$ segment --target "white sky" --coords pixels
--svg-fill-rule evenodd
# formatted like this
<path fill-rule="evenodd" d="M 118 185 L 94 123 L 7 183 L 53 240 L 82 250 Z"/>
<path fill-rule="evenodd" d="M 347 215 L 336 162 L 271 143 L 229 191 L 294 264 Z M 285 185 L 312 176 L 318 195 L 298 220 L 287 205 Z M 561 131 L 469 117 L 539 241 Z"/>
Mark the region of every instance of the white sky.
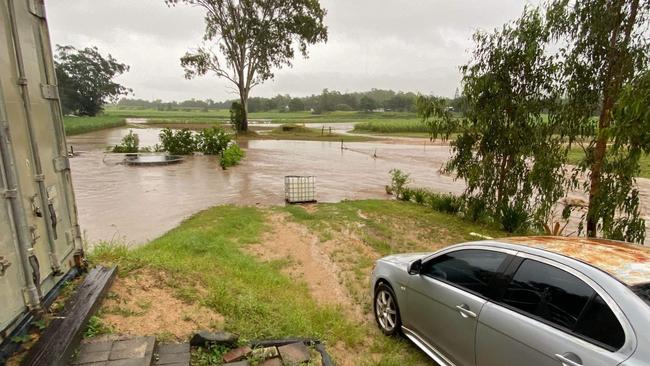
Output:
<path fill-rule="evenodd" d="M 361 91 L 377 88 L 430 93 L 438 95 L 453 96 L 460 79 L 458 67 L 467 61 L 472 47 L 471 35 L 477 30 L 491 30 L 520 15 L 525 5 L 536 0 L 320 0 L 328 12 L 326 23 L 329 28 L 329 42 L 311 47 L 309 59 L 297 58 L 293 67 L 277 70 L 275 79 L 253 89 L 252 96 L 272 96 L 280 93 L 299 96 L 319 93 L 325 88 L 343 91 Z M 131 66 L 130 71 L 117 80 L 134 91 L 133 97 L 148 99 L 179 100 L 192 98 L 222 100 L 236 97 L 227 81 L 211 75 L 185 81 L 179 59 L 186 51 L 195 47 L 201 42 L 204 26 L 202 9 L 183 5 L 168 9 L 163 0 L 46 0 L 52 43 L 78 47 L 97 46 L 103 54 L 110 53 L 120 61 Z"/>

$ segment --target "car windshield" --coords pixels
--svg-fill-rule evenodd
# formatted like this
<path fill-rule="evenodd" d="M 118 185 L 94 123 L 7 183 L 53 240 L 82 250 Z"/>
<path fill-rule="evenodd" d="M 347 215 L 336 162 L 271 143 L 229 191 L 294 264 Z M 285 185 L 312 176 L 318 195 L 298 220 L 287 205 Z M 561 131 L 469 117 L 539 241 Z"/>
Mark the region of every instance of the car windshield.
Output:
<path fill-rule="evenodd" d="M 632 290 L 642 299 L 649 305 L 650 305 L 650 283 L 644 283 L 646 284 L 639 285 L 632 287 Z"/>

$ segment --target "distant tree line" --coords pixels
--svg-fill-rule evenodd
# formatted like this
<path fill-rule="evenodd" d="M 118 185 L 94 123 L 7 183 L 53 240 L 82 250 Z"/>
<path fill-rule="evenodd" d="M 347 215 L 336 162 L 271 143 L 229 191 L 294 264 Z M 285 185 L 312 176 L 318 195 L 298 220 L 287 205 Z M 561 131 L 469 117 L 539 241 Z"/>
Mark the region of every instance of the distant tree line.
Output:
<path fill-rule="evenodd" d="M 334 90 L 324 89 L 321 94 L 302 97 L 292 97 L 288 94 L 271 97 L 249 97 L 248 102 L 248 112 L 285 111 L 295 112 L 304 111 L 309 111 L 315 114 L 336 111 L 361 111 L 370 112 L 380 110 L 402 112 L 416 112 L 417 93 L 378 89 L 373 89 L 369 91 L 344 93 Z M 123 98 L 116 105 L 122 107 L 147 108 L 162 110 L 197 109 L 229 109 L 235 100 L 229 100 L 217 102 L 211 99 L 201 100 L 193 99 L 182 101 L 165 102 L 159 99 L 150 101 L 141 99 Z M 463 112 L 465 108 L 464 98 L 457 93 L 456 97 L 448 99 L 448 104 L 455 112 Z"/>

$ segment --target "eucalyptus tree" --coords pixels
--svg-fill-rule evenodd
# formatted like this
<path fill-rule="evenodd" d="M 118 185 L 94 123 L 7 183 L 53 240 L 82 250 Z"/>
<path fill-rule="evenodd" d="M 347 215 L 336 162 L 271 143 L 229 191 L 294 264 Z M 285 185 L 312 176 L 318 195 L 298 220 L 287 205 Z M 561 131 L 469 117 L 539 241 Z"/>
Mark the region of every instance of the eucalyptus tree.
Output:
<path fill-rule="evenodd" d="M 182 3 L 204 8 L 206 12 L 204 42 L 210 43 L 185 54 L 181 59 L 181 64 L 184 68 L 186 78 L 191 78 L 211 72 L 232 82 L 239 93 L 243 116 L 243 121 L 238 127 L 244 132 L 248 128 L 247 101 L 252 88 L 274 77 L 273 69 L 291 65 L 297 49 L 302 56 L 308 57 L 307 49 L 309 45 L 327 41 L 327 28 L 324 24 L 325 11 L 317 0 L 165 0 L 170 7 Z"/>
<path fill-rule="evenodd" d="M 588 236 L 597 236 L 600 231 L 605 237 L 643 242 L 645 234 L 645 226 L 639 210 L 639 193 L 633 178 L 638 173 L 640 153 L 650 151 L 648 115 L 638 115 L 640 110 L 647 107 L 648 58 L 650 50 L 649 22 L 650 10 L 650 0 L 554 0 L 548 5 L 547 18 L 553 41 L 562 46 L 558 54 L 558 61 L 562 66 L 562 93 L 567 100 L 558 116 L 567 134 L 572 141 L 578 138 L 586 139 L 584 146 L 585 158 L 578 168 L 589 176 L 584 187 L 589 196 L 589 205 L 586 217 L 586 232 Z"/>
<path fill-rule="evenodd" d="M 556 81 L 557 67 L 545 47 L 549 36 L 543 15 L 538 9 L 526 9 L 521 18 L 491 33 L 478 32 L 474 35 L 475 47 L 470 62 L 461 68 L 463 75 L 463 95 L 468 108 L 462 120 L 452 119 L 442 99 L 419 97 L 417 105 L 419 114 L 429 125 L 433 137 L 448 138 L 452 132 L 459 132 L 452 144 L 452 156 L 444 168 L 467 182 L 467 187 L 463 195 L 468 216 L 476 218 L 486 215 L 497 218 L 509 232 L 523 229 L 534 219 L 539 222 L 546 220 L 557 200 L 564 195 L 564 179 L 563 164 L 567 148 L 556 133 L 559 121 L 546 115 L 554 110 L 558 99 Z"/>

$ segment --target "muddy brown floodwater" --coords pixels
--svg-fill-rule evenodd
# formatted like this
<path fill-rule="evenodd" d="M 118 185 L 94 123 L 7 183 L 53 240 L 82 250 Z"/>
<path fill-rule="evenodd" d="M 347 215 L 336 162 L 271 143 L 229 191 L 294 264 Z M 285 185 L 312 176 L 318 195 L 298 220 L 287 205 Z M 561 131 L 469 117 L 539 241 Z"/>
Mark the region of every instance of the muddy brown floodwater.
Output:
<path fill-rule="evenodd" d="M 188 157 L 182 164 L 150 167 L 134 167 L 121 164 L 122 155 L 105 153 L 105 148 L 119 143 L 130 128 L 118 128 L 69 137 L 67 142 L 80 154 L 71 160 L 73 179 L 79 213 L 80 224 L 90 244 L 100 241 L 123 241 L 133 245 L 141 244 L 157 237 L 176 226 L 185 218 L 201 210 L 219 204 L 270 205 L 284 204 L 284 175 L 316 175 L 317 199 L 321 202 L 336 202 L 346 199 L 387 198 L 384 187 L 390 180 L 389 171 L 395 167 L 411 174 L 414 185 L 428 187 L 441 192 L 461 193 L 465 185 L 437 172 L 449 155 L 449 147 L 420 139 L 351 143 L 346 143 L 343 151 L 340 142 L 253 140 L 242 143 L 248 154 L 241 165 L 224 171 L 220 168 L 216 157 L 202 156 Z M 158 127 L 133 130 L 139 134 L 141 146 L 150 146 L 158 143 Z"/>

